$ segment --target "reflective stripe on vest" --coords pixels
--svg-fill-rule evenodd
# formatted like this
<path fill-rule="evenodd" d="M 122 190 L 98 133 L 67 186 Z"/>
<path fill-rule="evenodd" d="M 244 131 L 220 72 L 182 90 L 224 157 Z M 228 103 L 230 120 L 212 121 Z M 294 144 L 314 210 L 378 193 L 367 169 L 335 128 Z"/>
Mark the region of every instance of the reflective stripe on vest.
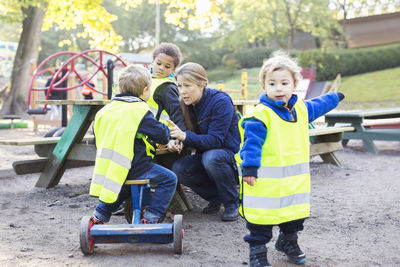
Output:
<path fill-rule="evenodd" d="M 162 84 L 169 83 L 175 83 L 175 80 L 172 78 L 155 78 L 153 77 L 152 79 L 151 92 L 149 100 L 148 99 L 147 103 L 150 107 L 150 109 L 154 116 L 156 117 L 158 113 L 159 108 L 160 108 L 158 104 L 155 101 L 153 97 L 155 92 Z M 170 119 L 168 114 L 164 109 L 161 113 L 160 117 L 155 119 L 162 120 Z"/>
<path fill-rule="evenodd" d="M 126 157 L 118 152 L 111 149 L 103 148 L 99 148 L 97 152 L 97 157 L 100 158 L 108 159 L 122 166 L 123 168 L 130 169 L 132 160 L 130 158 Z"/>
<path fill-rule="evenodd" d="M 271 225 L 275 225 L 294 220 L 308 217 L 310 208 L 309 142 L 308 131 L 308 111 L 303 101 L 298 101 L 294 106 L 296 113 L 297 121 L 291 122 L 285 121 L 278 116 L 272 109 L 259 103 L 251 115 L 242 119 L 239 123 L 241 134 L 243 139 L 243 128 L 240 126 L 244 119 L 251 117 L 255 118 L 263 122 L 267 129 L 267 137 L 262 148 L 261 165 L 258 171 L 258 178 L 253 187 L 242 181 L 241 170 L 239 172 L 241 185 L 240 190 L 240 196 L 241 202 L 239 211 L 244 218 L 249 222 L 254 224 Z"/>
<path fill-rule="evenodd" d="M 102 108 L 96 115 L 94 125 L 94 131 L 96 138 L 97 154 L 90 189 L 90 195 L 98 196 L 101 201 L 107 203 L 114 203 L 118 197 L 121 188 L 124 183 L 130 168 L 134 155 L 134 142 L 140 122 L 149 110 L 148 106 L 144 101 L 132 102 L 127 102 L 114 100 Z"/>
<path fill-rule="evenodd" d="M 282 178 L 304 174 L 308 174 L 310 171 L 309 167 L 309 163 L 308 162 L 306 163 L 302 163 L 289 166 L 278 167 L 272 166 L 261 166 L 258 170 L 258 176 L 261 178 L 265 177 L 272 178 Z M 238 168 L 239 174 L 241 176 L 242 176 L 242 172 L 241 168 Z"/>

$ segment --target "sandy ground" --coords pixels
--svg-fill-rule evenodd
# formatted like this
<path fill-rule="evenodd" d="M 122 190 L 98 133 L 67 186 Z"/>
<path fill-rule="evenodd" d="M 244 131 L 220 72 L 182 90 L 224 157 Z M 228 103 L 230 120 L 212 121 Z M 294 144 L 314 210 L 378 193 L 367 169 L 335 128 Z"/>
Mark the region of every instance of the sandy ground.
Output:
<path fill-rule="evenodd" d="M 99 244 L 95 249 L 95 255 L 84 257 L 79 248 L 79 226 L 82 216 L 90 215 L 98 200 L 89 197 L 88 192 L 92 167 L 67 170 L 60 182 L 54 189 L 43 189 L 33 187 L 40 174 L 21 175 L 3 174 L 0 179 L 0 266 L 211 266 L 248 266 L 248 245 L 242 241 L 242 237 L 247 233 L 243 219 L 233 222 L 221 222 L 220 215 L 203 215 L 200 210 L 207 204 L 189 191 L 188 195 L 194 205 L 194 211 L 184 213 L 184 253 L 179 256 L 173 254 L 173 244 Z M 359 141 L 350 141 L 349 146 L 337 154 L 344 163 L 344 168 L 322 163 L 320 158 L 314 157 L 311 164 L 312 176 L 312 194 L 311 217 L 305 222 L 305 230 L 299 234 L 299 242 L 307 257 L 306 266 L 400 266 L 400 142 L 377 142 L 380 154 L 374 155 L 366 152 Z M 36 158 L 32 147 L 0 146 L 0 170 L 9 169 L 13 161 Z M 273 241 L 268 245 L 268 256 L 272 266 L 290 266 L 285 257 L 272 248 L 278 232 L 275 228 Z M 27 129 L 2 130 L 0 132 L 0 138 L 28 138 L 36 135 Z M 125 223 L 124 217 L 114 216 L 111 223 Z"/>

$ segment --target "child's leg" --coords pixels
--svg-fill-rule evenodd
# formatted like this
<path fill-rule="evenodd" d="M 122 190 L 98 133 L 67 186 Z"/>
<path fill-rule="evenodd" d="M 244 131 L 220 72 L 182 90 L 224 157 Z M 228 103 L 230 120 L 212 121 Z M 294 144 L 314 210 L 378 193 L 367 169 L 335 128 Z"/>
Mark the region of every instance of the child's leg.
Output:
<path fill-rule="evenodd" d="M 110 219 L 112 212 L 113 212 L 118 209 L 122 202 L 128 198 L 129 198 L 131 192 L 130 190 L 130 186 L 128 185 L 123 185 L 117 199 L 114 203 L 109 203 L 111 204 L 101 202 L 97 205 L 93 214 L 94 217 L 101 222 L 108 222 Z"/>
<path fill-rule="evenodd" d="M 244 239 L 245 242 L 249 243 L 250 249 L 249 255 L 250 263 L 250 267 L 270 266 L 267 257 L 267 249 L 265 244 L 269 242 L 272 237 L 272 225 L 257 225 L 247 222 L 246 227 L 250 230 L 250 234 L 245 236 Z"/>
<path fill-rule="evenodd" d="M 272 231 L 273 225 L 258 225 L 247 222 L 246 225 L 247 229 L 251 232 L 250 233 L 244 237 L 244 241 L 248 243 L 249 243 L 250 246 L 263 245 L 264 245 L 270 241 L 272 237 Z"/>
<path fill-rule="evenodd" d="M 151 203 L 146 209 L 144 214 L 144 218 L 149 221 L 156 221 L 164 216 L 175 192 L 176 187 L 177 183 L 177 178 L 175 173 L 157 164 L 155 164 L 150 170 L 137 179 L 149 179 L 151 185 L 156 185 L 155 191 L 151 199 Z"/>
<path fill-rule="evenodd" d="M 292 262 L 296 264 L 301 264 L 305 263 L 306 259 L 305 254 L 301 250 L 297 243 L 298 237 L 297 232 L 303 230 L 304 219 L 299 219 L 301 220 L 296 220 L 284 223 L 279 225 L 280 229 L 280 234 L 276 242 L 275 247 L 277 250 L 283 252 L 288 258 Z"/>

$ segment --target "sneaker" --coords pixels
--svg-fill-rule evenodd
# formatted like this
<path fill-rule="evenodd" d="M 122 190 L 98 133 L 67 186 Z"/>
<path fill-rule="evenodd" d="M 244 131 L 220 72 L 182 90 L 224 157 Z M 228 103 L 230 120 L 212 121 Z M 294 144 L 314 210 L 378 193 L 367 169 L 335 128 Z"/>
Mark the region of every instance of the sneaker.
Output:
<path fill-rule="evenodd" d="M 236 221 L 239 217 L 238 208 L 234 207 L 236 208 L 225 208 L 225 209 L 221 217 L 221 220 L 224 221 Z"/>
<path fill-rule="evenodd" d="M 213 204 L 209 203 L 202 211 L 203 214 L 213 214 L 219 212 L 221 205 L 221 204 L 217 203 L 219 204 Z"/>
<path fill-rule="evenodd" d="M 140 221 L 140 224 L 157 224 L 161 223 L 160 219 L 154 220 L 156 221 L 151 221 L 147 220 L 144 218 L 143 217 Z"/>
<path fill-rule="evenodd" d="M 260 245 L 251 247 L 250 248 L 250 255 L 249 253 L 250 261 L 250 267 L 256 267 L 271 266 L 267 258 L 267 249 L 265 245 Z"/>
<path fill-rule="evenodd" d="M 297 233 L 289 234 L 280 233 L 275 245 L 275 249 L 281 252 L 282 252 L 288 257 L 289 261 L 295 264 L 304 264 L 306 261 L 306 257 L 299 247 L 297 241 L 298 238 Z"/>
<path fill-rule="evenodd" d="M 112 211 L 112 215 L 116 216 L 120 216 L 125 215 L 125 202 L 126 201 L 122 202 L 120 206 L 113 212 Z"/>

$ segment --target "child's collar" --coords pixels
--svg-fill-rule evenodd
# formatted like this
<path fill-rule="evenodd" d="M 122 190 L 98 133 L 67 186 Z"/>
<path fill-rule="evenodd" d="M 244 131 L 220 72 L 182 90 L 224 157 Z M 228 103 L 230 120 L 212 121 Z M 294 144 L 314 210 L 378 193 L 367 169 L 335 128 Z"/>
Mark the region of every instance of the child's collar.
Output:
<path fill-rule="evenodd" d="M 266 94 L 262 94 L 260 98 L 260 102 L 269 106 L 273 106 L 279 108 L 287 108 L 292 109 L 295 104 L 297 101 L 298 97 L 296 94 L 292 94 L 292 95 L 288 102 L 288 105 L 286 106 L 284 101 L 282 100 L 277 100 L 275 101 L 269 98 Z"/>

